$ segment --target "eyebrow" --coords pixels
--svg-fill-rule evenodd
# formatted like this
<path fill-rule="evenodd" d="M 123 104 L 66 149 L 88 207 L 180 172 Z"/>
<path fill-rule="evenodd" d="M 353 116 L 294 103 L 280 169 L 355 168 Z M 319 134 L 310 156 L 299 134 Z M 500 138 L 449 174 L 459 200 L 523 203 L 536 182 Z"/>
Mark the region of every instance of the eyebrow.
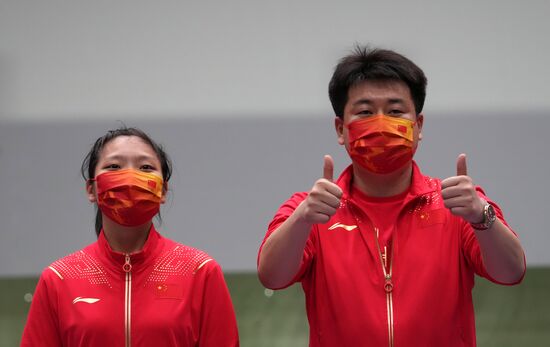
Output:
<path fill-rule="evenodd" d="M 365 104 L 369 105 L 373 103 L 373 101 L 369 99 L 361 99 L 352 104 L 354 105 L 352 106 L 357 106 Z M 404 104 L 405 102 L 403 99 L 399 98 L 391 98 L 388 100 L 390 104 L 394 104 L 398 103 L 400 104 Z"/>
<path fill-rule="evenodd" d="M 105 160 L 124 160 L 128 159 L 128 157 L 121 155 L 115 155 L 111 156 L 108 156 L 103 159 Z M 137 161 L 149 160 L 153 160 L 156 159 L 152 156 L 148 155 L 138 155 L 140 156 L 130 158 L 133 159 L 131 160 L 137 159 Z"/>

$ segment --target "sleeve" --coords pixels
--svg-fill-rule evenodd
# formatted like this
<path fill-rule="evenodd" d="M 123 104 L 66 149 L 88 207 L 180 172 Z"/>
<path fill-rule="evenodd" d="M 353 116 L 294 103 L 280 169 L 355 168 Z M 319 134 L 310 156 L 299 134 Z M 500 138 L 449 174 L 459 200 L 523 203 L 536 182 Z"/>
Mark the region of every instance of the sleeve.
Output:
<path fill-rule="evenodd" d="M 469 223 L 460 218 L 461 228 L 461 234 L 462 248 L 469 265 L 473 267 L 475 273 L 480 276 L 485 278 L 495 283 L 503 285 L 514 285 L 519 283 L 522 281 L 525 274 L 525 269 L 522 276 L 518 281 L 511 283 L 504 283 L 494 279 L 488 273 L 484 265 L 480 246 L 476 237 L 475 232 Z M 488 198 L 480 187 L 476 187 L 479 196 L 484 199 L 493 206 L 497 218 L 512 231 L 512 232 L 517 238 L 517 235 L 504 219 L 503 213 L 499 206 Z"/>
<path fill-rule="evenodd" d="M 57 296 L 52 281 L 55 280 L 47 275 L 50 270 L 46 269 L 41 275 L 33 296 L 26 324 L 23 332 L 21 344 L 22 347 L 49 346 L 50 347 L 62 346 L 62 342 L 60 336 L 57 315 Z"/>
<path fill-rule="evenodd" d="M 201 307 L 199 347 L 238 347 L 239 343 L 238 330 L 233 305 L 220 266 L 214 261 L 210 261 L 205 267 L 205 280 Z"/>
<path fill-rule="evenodd" d="M 259 263 L 259 258 L 263 247 L 268 237 L 291 215 L 302 201 L 307 197 L 308 193 L 306 192 L 300 192 L 292 195 L 279 209 L 270 223 L 266 234 L 260 246 L 257 259 L 257 266 Z M 309 269 L 315 254 L 315 241 L 314 243 L 315 234 L 311 232 L 305 246 L 299 270 L 293 279 L 287 284 L 277 289 L 283 289 L 297 282 L 302 281 Z"/>

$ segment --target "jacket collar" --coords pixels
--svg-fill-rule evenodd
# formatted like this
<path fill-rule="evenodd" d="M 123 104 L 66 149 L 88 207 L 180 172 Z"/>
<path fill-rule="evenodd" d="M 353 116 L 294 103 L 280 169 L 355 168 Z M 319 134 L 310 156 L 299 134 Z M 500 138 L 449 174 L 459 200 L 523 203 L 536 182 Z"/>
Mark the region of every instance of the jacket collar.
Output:
<path fill-rule="evenodd" d="M 408 193 L 405 199 L 405 204 L 420 197 L 433 192 L 437 190 L 440 185 L 438 180 L 423 175 L 415 161 L 412 161 L 413 167 L 411 185 Z M 353 178 L 353 163 L 344 170 L 335 183 L 343 190 L 343 200 L 350 200 Z"/>
<path fill-rule="evenodd" d="M 140 251 L 129 254 L 131 264 L 133 269 L 137 270 L 136 266 L 141 268 L 143 265 L 148 264 L 151 260 L 155 259 L 160 250 L 160 243 L 159 241 L 162 237 L 156 230 L 152 224 L 148 237 L 143 247 Z M 121 252 L 114 251 L 109 244 L 102 229 L 98 238 L 98 244 L 101 257 L 106 259 L 107 264 L 110 266 L 115 267 L 121 271 L 123 271 L 123 267 L 126 261 L 126 254 Z"/>

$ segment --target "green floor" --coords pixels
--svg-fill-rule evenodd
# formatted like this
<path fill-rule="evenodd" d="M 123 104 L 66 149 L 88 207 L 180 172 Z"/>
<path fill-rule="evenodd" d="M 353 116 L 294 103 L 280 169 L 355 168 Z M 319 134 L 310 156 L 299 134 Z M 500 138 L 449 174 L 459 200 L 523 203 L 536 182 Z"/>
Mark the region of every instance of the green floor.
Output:
<path fill-rule="evenodd" d="M 550 346 L 550 268 L 530 268 L 523 283 L 515 287 L 504 287 L 491 284 L 484 280 L 478 280 L 474 291 L 475 299 L 478 341 L 478 346 L 483 347 Z M 294 286 L 283 291 L 276 292 L 266 291 L 258 282 L 255 274 L 227 274 L 226 278 L 232 295 L 238 321 L 242 347 L 284 347 L 307 346 L 307 334 L 308 330 L 304 307 L 304 301 L 300 286 Z M 36 282 L 35 278 L 25 279 L 0 279 L 0 347 L 18 346 L 29 304 L 25 300 L 25 293 L 32 293 Z"/>

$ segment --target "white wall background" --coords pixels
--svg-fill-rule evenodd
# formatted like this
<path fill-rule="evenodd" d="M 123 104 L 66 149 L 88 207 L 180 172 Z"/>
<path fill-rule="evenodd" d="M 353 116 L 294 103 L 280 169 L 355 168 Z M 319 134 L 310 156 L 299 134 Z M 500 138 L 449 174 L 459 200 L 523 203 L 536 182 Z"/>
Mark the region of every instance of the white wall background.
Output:
<path fill-rule="evenodd" d="M 174 199 L 166 208 L 163 229 L 170 238 L 204 249 L 217 258 L 226 270 L 254 270 L 257 247 L 276 208 L 292 191 L 308 189 L 320 170 L 319 158 L 326 153 L 333 154 L 343 169 L 347 158 L 334 141 L 327 85 L 336 62 L 358 42 L 394 49 L 408 56 L 425 70 L 429 80 L 424 140 L 418 158 L 427 173 L 441 177 L 452 174 L 455 156 L 463 150 L 470 155 L 474 177 L 504 209 L 513 227 L 519 231 L 530 265 L 550 265 L 546 215 L 550 190 L 544 183 L 550 175 L 547 150 L 550 144 L 546 129 L 550 126 L 550 40 L 549 1 L 312 1 L 138 1 L 0 0 L 0 276 L 35 274 L 52 261 L 93 241 L 93 210 L 86 202 L 78 173 L 79 163 L 94 140 L 119 121 L 142 127 L 167 146 L 177 168 L 173 181 Z"/>
<path fill-rule="evenodd" d="M 549 80 L 550 42 L 548 38 L 550 2 L 545 0 L 519 0 L 455 1 L 289 0 L 267 1 L 241 0 L 224 1 L 164 0 L 151 1 L 135 0 L 53 0 L 43 1 L 21 0 L 0 0 L 0 117 L 22 120 L 129 117 L 149 118 L 154 115 L 174 118 L 203 116 L 222 117 L 268 117 L 273 114 L 312 116 L 329 112 L 327 83 L 338 58 L 347 53 L 355 42 L 368 43 L 397 50 L 407 55 L 424 69 L 429 79 L 427 111 L 483 111 L 490 110 L 521 111 L 523 116 L 530 110 L 550 109 Z"/>

